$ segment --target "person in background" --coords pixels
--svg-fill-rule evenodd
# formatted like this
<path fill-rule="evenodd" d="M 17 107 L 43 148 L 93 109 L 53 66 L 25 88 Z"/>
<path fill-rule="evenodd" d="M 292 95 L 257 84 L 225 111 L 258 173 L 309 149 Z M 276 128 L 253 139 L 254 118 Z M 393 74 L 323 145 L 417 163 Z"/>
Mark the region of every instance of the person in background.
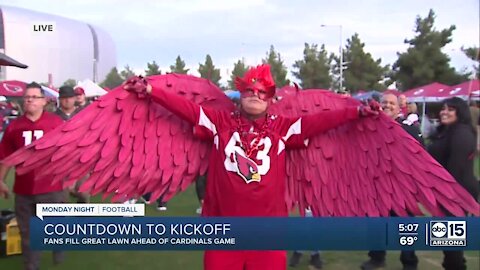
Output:
<path fill-rule="evenodd" d="M 7 106 L 8 107 L 11 109 L 11 116 L 18 116 L 23 114 L 23 111 L 21 107 L 17 101 L 8 101 Z"/>
<path fill-rule="evenodd" d="M 76 105 L 75 107 L 76 95 L 74 89 L 70 86 L 63 86 L 59 88 L 59 106 L 55 113 L 61 117 L 64 121 L 67 121 L 75 115 L 78 111 Z"/>
<path fill-rule="evenodd" d="M 57 100 L 54 98 L 49 98 L 51 99 L 47 99 L 47 103 L 45 107 L 45 111 L 52 112 L 50 113 L 55 113 L 55 112 L 57 109 Z"/>
<path fill-rule="evenodd" d="M 409 119 L 409 125 L 413 125 L 412 124 L 419 126 L 420 124 L 420 120 L 416 103 L 412 102 L 408 102 L 407 105 L 407 112 L 406 119 Z"/>
<path fill-rule="evenodd" d="M 158 211 L 166 211 L 167 209 L 167 202 L 164 202 L 163 197 L 163 195 L 156 200 L 157 206 L 158 207 L 156 207 Z M 146 193 L 148 194 L 145 194 L 141 197 L 144 202 L 148 204 L 150 204 L 151 193 Z"/>
<path fill-rule="evenodd" d="M 407 99 L 405 95 L 402 94 L 398 96 L 398 98 L 400 105 L 400 117 L 407 117 L 408 114 Z"/>
<path fill-rule="evenodd" d="M 415 102 L 408 102 L 407 105 L 407 115 L 414 114 L 418 114 L 418 110 L 417 106 Z"/>
<path fill-rule="evenodd" d="M 401 125 L 403 129 L 407 132 L 420 143 L 423 145 L 423 138 L 419 128 L 412 124 L 410 125 L 403 122 L 407 121 L 401 116 L 400 103 L 400 98 L 397 98 L 394 94 L 388 93 L 383 95 L 381 103 L 383 112 L 393 120 L 394 120 Z M 386 251 L 382 250 L 383 251 L 378 250 L 376 251 L 369 251 L 368 255 L 370 259 L 361 265 L 361 269 L 366 270 L 383 269 L 385 266 Z M 403 266 L 403 270 L 413 270 L 417 269 L 418 261 L 415 251 L 411 250 L 404 250 L 401 252 L 400 259 Z M 391 213 L 391 216 L 396 216 L 396 213 Z M 403 158 L 402 156 L 397 158 Z"/>
<path fill-rule="evenodd" d="M 442 105 L 442 109 L 439 114 L 440 116 L 440 123 L 435 134 L 431 136 L 431 144 L 427 147 L 428 151 L 455 179 L 462 186 L 476 199 L 478 199 L 479 191 L 478 183 L 474 175 L 474 163 L 477 133 L 471 125 L 472 121 L 469 109 L 467 103 L 459 97 L 454 97 L 445 100 Z M 466 269 L 466 261 L 462 250 L 456 251 L 444 251 L 444 259 L 442 265 L 446 270 L 462 270 Z"/>
<path fill-rule="evenodd" d="M 35 172 L 31 172 L 23 175 L 16 174 L 13 189 L 15 196 L 14 200 L 15 206 L 15 212 L 21 235 L 21 243 L 24 265 L 24 270 L 38 270 L 40 265 L 40 251 L 31 250 L 30 245 L 30 218 L 36 216 L 36 203 L 60 203 L 65 202 L 65 195 L 61 183 L 51 185 L 51 179 L 47 178 L 35 179 Z M 5 158 L 21 148 L 40 138 L 46 133 L 50 132 L 63 123 L 62 119 L 56 115 L 43 111 L 46 104 L 45 94 L 40 85 L 36 83 L 31 83 L 26 86 L 24 97 L 24 114 L 11 122 L 7 128 L 0 144 L 0 160 Z M 0 163 L 0 197 L 9 198 L 9 189 L 6 183 L 6 177 L 10 168 Z M 53 258 L 54 264 L 58 264 L 62 262 L 64 258 L 63 252 L 57 251 L 53 251 Z"/>
<path fill-rule="evenodd" d="M 429 117 L 428 115 L 425 115 L 422 120 L 421 123 L 421 129 L 423 137 L 423 138 L 427 139 L 428 138 L 435 132 L 436 128 L 435 124 L 432 121 Z"/>
<path fill-rule="evenodd" d="M 63 86 L 59 88 L 59 99 L 60 107 L 54 112 L 59 116 L 65 121 L 67 121 L 80 111 L 75 105 L 76 98 L 76 94 L 72 86 Z M 90 195 L 86 192 L 79 192 L 79 188 L 84 181 L 88 178 L 88 174 L 87 176 L 83 177 L 83 180 L 77 182 L 74 186 L 69 188 L 70 195 L 76 198 L 78 203 L 88 203 L 90 200 Z"/>
<path fill-rule="evenodd" d="M 78 108 L 78 110 L 81 110 L 88 106 L 90 103 L 87 99 L 85 94 L 85 90 L 81 87 L 76 87 L 74 90 L 76 95 L 76 99 L 75 104 Z"/>

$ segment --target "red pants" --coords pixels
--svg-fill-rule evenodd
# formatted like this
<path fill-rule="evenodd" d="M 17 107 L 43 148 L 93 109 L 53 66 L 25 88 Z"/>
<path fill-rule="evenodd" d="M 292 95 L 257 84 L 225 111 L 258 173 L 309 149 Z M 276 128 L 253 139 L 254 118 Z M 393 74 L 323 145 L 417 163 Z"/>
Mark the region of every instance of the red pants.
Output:
<path fill-rule="evenodd" d="M 287 251 L 205 251 L 204 258 L 204 270 L 287 270 Z"/>

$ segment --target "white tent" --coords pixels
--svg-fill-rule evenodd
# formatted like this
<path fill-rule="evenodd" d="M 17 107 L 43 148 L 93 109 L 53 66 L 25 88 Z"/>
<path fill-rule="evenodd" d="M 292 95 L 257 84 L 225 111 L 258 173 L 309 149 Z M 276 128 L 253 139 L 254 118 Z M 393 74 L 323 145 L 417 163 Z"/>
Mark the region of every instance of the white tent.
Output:
<path fill-rule="evenodd" d="M 108 92 L 96 84 L 92 81 L 88 79 L 81 81 L 78 82 L 76 87 L 82 87 L 84 90 L 87 97 L 101 96 L 108 93 Z"/>
<path fill-rule="evenodd" d="M 45 95 L 49 97 L 57 98 L 58 100 L 59 95 L 60 94 L 56 91 L 48 87 L 44 86 L 42 86 L 42 89 L 45 91 Z"/>

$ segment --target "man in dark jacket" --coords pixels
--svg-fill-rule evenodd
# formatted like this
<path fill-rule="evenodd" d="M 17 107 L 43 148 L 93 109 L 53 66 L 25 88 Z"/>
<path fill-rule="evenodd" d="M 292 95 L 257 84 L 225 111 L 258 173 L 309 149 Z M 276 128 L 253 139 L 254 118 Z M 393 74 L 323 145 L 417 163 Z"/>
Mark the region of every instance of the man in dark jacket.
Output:
<path fill-rule="evenodd" d="M 59 88 L 59 99 L 60 107 L 54 112 L 59 116 L 65 121 L 67 121 L 80 111 L 81 109 L 75 106 L 77 95 L 73 87 L 69 86 L 63 86 Z M 89 177 L 85 176 L 82 180 L 77 182 L 73 187 L 69 188 L 70 195 L 76 198 L 78 203 L 89 203 L 90 199 L 89 193 L 79 192 L 79 188 L 82 183 Z"/>
<path fill-rule="evenodd" d="M 397 97 L 393 94 L 383 94 L 381 102 L 382 108 L 384 113 L 399 123 L 404 129 L 406 131 L 420 143 L 423 145 L 423 139 L 422 134 L 420 130 L 417 125 L 404 123 L 404 119 L 401 114 L 400 103 Z M 361 268 L 365 270 L 382 269 L 385 267 L 385 263 L 386 251 L 370 251 L 368 254 L 370 259 L 362 264 Z M 417 269 L 418 259 L 414 251 L 403 250 L 401 253 L 400 259 L 403 265 L 403 270 L 413 270 Z M 390 213 L 394 216 L 395 216 L 395 213 Z"/>
<path fill-rule="evenodd" d="M 56 111 L 55 110 L 55 114 L 59 115 L 64 121 L 66 121 L 73 117 L 78 111 L 76 105 L 75 107 L 76 98 L 76 94 L 72 86 L 63 86 L 59 88 L 59 101 L 60 105 Z"/>

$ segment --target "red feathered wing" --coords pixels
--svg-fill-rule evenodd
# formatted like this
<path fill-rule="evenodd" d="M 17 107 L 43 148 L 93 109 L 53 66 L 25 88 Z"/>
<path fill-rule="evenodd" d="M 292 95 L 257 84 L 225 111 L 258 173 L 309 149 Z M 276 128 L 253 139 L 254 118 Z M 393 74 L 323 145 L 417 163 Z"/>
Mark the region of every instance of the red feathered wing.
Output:
<path fill-rule="evenodd" d="M 205 174 L 208 166 L 208 158 L 211 148 L 211 143 L 202 141 L 193 137 L 193 127 L 154 102 L 149 97 L 141 98 L 135 94 L 118 87 L 89 106 L 73 118 L 39 140 L 9 156 L 3 163 L 16 166 L 19 173 L 37 169 L 38 174 L 52 177 L 54 183 L 61 181 L 64 186 L 70 186 L 89 172 L 90 176 L 81 187 L 81 191 L 88 191 L 94 194 L 103 193 L 105 197 L 114 194 L 113 201 L 122 200 L 152 192 L 152 201 L 164 194 L 166 200 L 179 191 L 183 190 L 199 175 Z M 230 111 L 234 109 L 233 103 L 213 84 L 206 80 L 186 75 L 169 74 L 149 77 L 149 83 L 160 88 L 177 93 L 203 106 Z"/>
<path fill-rule="evenodd" d="M 457 216 L 465 215 L 465 210 L 478 215 L 480 209 L 478 204 L 466 190 L 456 182 L 454 178 L 425 151 L 421 145 L 398 124 L 382 113 L 377 117 L 363 118 L 311 138 L 306 149 L 287 151 L 287 203 L 292 208 L 298 203 L 301 212 L 306 207 L 311 206 L 314 214 L 321 216 L 389 216 L 392 210 L 400 216 L 407 216 L 408 212 L 414 215 L 423 215 L 418 203 L 435 216 L 445 215 L 445 210 Z M 297 91 L 290 87 L 279 92 L 279 101 L 271 109 L 272 113 L 288 116 L 300 116 L 321 111 L 337 109 L 352 105 L 361 105 L 357 100 L 340 96 L 324 90 L 309 90 Z"/>

